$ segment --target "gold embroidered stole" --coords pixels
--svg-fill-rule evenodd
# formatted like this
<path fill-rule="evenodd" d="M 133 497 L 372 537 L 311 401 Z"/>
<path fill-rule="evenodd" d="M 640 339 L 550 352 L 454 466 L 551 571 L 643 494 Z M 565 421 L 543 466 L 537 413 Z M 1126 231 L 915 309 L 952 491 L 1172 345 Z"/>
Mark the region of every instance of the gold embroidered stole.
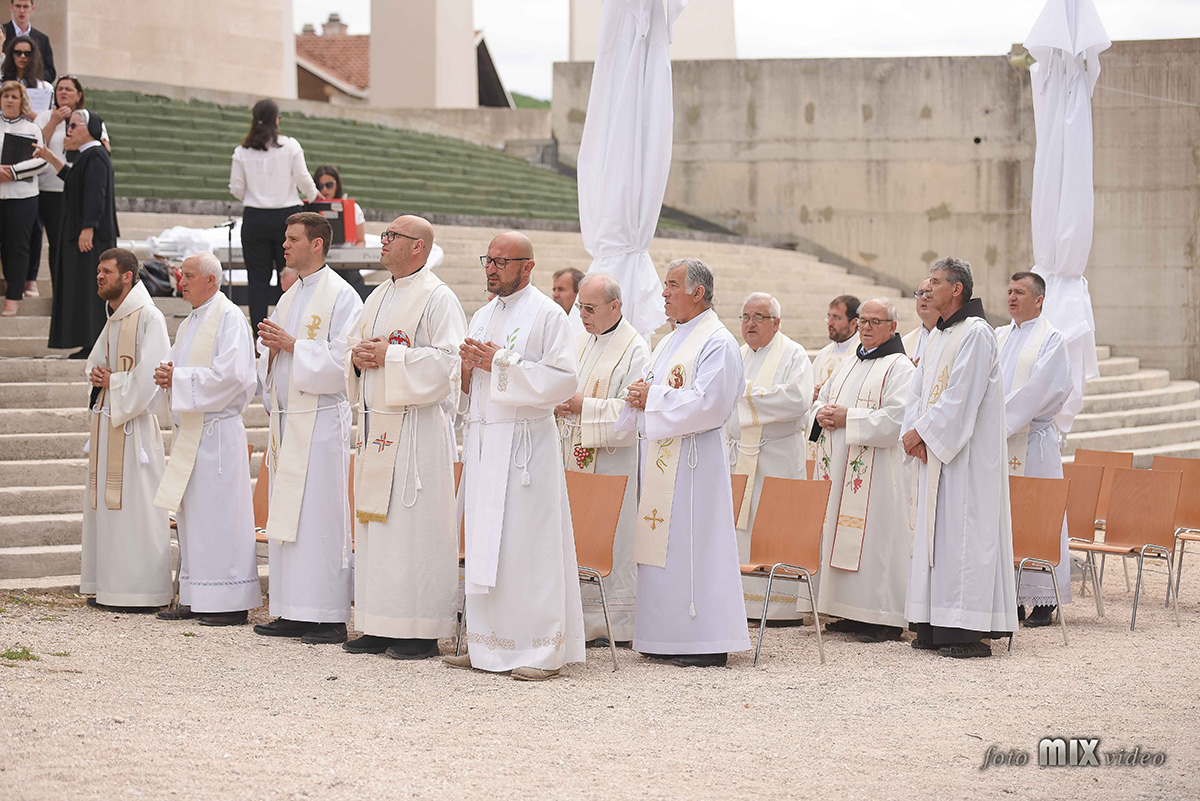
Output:
<path fill-rule="evenodd" d="M 648 451 L 644 473 L 644 481 L 636 526 L 633 558 L 637 563 L 665 568 L 668 539 L 676 481 L 681 451 L 681 437 L 672 437 L 648 443 Z M 712 335 L 724 327 L 714 311 L 706 310 L 696 325 L 669 360 L 673 365 L 654 378 L 654 383 L 674 389 L 690 388 L 694 379 L 695 362 L 703 346 Z M 679 334 L 678 329 L 661 342 L 659 348 L 665 354 L 669 341 Z"/>
<path fill-rule="evenodd" d="M 175 431 L 170 457 L 153 503 L 157 507 L 173 512 L 177 511 L 190 480 L 202 438 L 205 416 L 203 412 L 186 412 L 180 414 L 180 424 Z M 211 368 L 216 342 L 216 336 L 226 310 L 233 303 L 219 290 L 213 299 L 213 306 L 201 324 L 188 352 L 187 367 L 196 368 Z M 193 322 L 193 317 L 189 315 L 176 333 L 176 343 L 180 342 Z"/>
<path fill-rule="evenodd" d="M 741 427 L 741 435 L 737 447 L 738 458 L 733 472 L 747 475 L 747 487 L 753 492 L 756 476 L 763 427 L 759 422 L 758 413 L 754 401 L 754 394 L 756 387 L 760 394 L 773 386 L 776 374 L 783 358 L 786 343 L 791 341 L 783 334 L 777 331 L 768 347 L 768 351 L 756 375 L 748 385 L 743 397 L 749 408 L 751 425 Z M 746 530 L 749 525 L 750 503 L 742 503 L 736 526 L 737 530 Z M 744 363 L 750 350 L 749 345 L 743 345 L 741 350 Z"/>
<path fill-rule="evenodd" d="M 852 572 L 859 570 L 867 520 L 876 447 L 847 444 L 847 456 L 840 497 L 838 516 L 831 548 L 830 567 Z M 906 357 L 900 353 L 867 361 L 867 372 L 853 402 L 843 396 L 846 385 L 860 362 L 857 358 L 844 364 L 831 380 L 839 382 L 835 393 L 830 393 L 830 402 L 850 408 L 860 408 L 875 411 L 881 407 L 887 378 L 895 364 Z M 816 469 L 818 477 L 830 481 L 830 473 L 832 432 L 822 429 L 818 444 L 820 455 Z"/>
<path fill-rule="evenodd" d="M 1053 327 L 1044 316 L 1039 316 L 1038 321 L 1018 356 L 1011 388 L 1007 391 L 1010 393 L 1022 388 L 1029 380 L 1036 365 L 1042 347 Z M 1008 439 L 1009 469 L 1010 475 L 1024 476 L 1028 449 L 1030 426 L 1026 425 Z M 998 345 L 1002 352 L 1016 324 L 1011 324 L 1001 329 L 998 335 Z"/>
<path fill-rule="evenodd" d="M 623 317 L 606 345 L 604 350 L 587 377 L 581 376 L 580 392 L 587 398 L 608 399 L 614 372 L 638 335 L 636 329 Z M 595 459 L 598 448 L 587 448 L 582 445 L 582 409 L 579 416 L 574 416 L 575 425 L 570 427 L 571 435 L 570 442 L 571 450 L 565 462 L 565 469 L 588 473 L 595 473 Z M 599 339 L 586 333 L 580 336 L 578 343 L 578 351 L 581 367 L 590 349 Z"/>
<path fill-rule="evenodd" d="M 385 373 L 390 368 L 384 364 L 376 371 L 369 398 L 365 392 L 367 371 L 350 379 L 360 398 L 357 414 L 357 428 L 359 436 L 355 483 L 355 509 L 357 522 L 386 522 L 392 494 L 396 458 L 408 407 L 387 404 Z M 398 296 L 391 306 L 386 327 L 389 344 L 411 347 L 418 327 L 434 291 L 444 283 L 430 270 L 423 267 L 404 288 L 395 291 Z M 373 336 L 376 317 L 393 281 L 375 289 L 364 306 L 359 336 L 350 338 L 350 347 Z M 372 434 L 380 433 L 369 442 L 365 442 L 365 415 L 368 409 L 372 412 Z M 408 439 L 410 450 L 415 444 L 415 432 L 411 432 Z"/>
<path fill-rule="evenodd" d="M 289 416 L 286 438 L 281 436 L 281 412 L 277 386 L 271 381 L 270 445 L 271 489 L 267 525 L 267 537 L 274 541 L 295 542 L 308 469 L 312 437 L 320 395 L 298 390 L 293 374 L 289 383 L 286 412 Z M 310 319 L 308 325 L 302 322 L 300 328 L 306 339 L 325 343 L 330 339 L 333 310 L 342 282 L 331 269 L 323 268 L 315 291 L 305 308 L 302 319 Z M 285 326 L 291 309 L 304 285 L 298 280 L 284 295 L 277 306 L 276 318 Z"/>
<path fill-rule="evenodd" d="M 110 425 L 106 457 L 105 504 L 108 510 L 118 510 L 122 508 L 125 429 L 123 425 Z M 118 321 L 117 353 L 119 372 L 131 371 L 136 364 L 138 324 L 141 312 L 141 307 Z M 98 461 L 101 417 L 108 390 L 103 387 L 98 395 L 92 415 L 89 452 L 89 501 L 92 509 L 98 509 Z M 107 363 L 108 347 L 107 332 L 111 332 L 113 320 L 106 322 L 105 358 Z"/>
<path fill-rule="evenodd" d="M 832 352 L 835 343 L 831 343 L 818 352 L 813 364 L 814 370 L 814 386 L 819 387 L 826 381 L 832 378 L 837 369 L 844 363 L 847 357 L 853 357 L 860 343 L 859 336 L 856 332 L 849 340 L 850 345 L 846 352 L 838 354 Z M 819 458 L 816 444 L 811 441 L 805 441 L 806 458 L 814 461 Z M 816 407 L 814 402 L 810 407 L 804 430 L 809 431 L 815 419 Z M 817 472 L 814 466 L 814 474 Z"/>

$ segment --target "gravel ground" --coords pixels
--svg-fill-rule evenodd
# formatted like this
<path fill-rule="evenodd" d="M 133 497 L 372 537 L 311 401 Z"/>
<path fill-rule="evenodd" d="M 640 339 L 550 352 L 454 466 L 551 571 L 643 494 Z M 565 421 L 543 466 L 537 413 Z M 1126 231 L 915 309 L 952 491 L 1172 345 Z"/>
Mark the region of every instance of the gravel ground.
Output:
<path fill-rule="evenodd" d="M 0 595 L 0 650 L 27 647 L 39 660 L 0 659 L 0 794 L 5 798 L 362 798 L 365 794 L 422 798 L 561 798 L 603 793 L 610 797 L 695 798 L 823 797 L 934 798 L 1196 797 L 1200 792 L 1196 645 L 1200 627 L 1200 574 L 1184 590 L 1181 629 L 1162 607 L 1163 575 L 1153 576 L 1135 633 L 1128 632 L 1130 603 L 1118 571 L 1105 589 L 1107 618 L 1097 621 L 1090 597 L 1068 606 L 1071 646 L 1064 649 L 1058 629 L 1024 630 L 1009 655 L 999 645 L 992 659 L 957 661 L 913 651 L 906 642 L 867 646 L 840 634 L 826 637 L 827 664 L 819 665 L 812 629 L 769 628 L 759 669 L 748 654 L 735 655 L 726 669 L 681 669 L 620 651 L 620 671 L 613 675 L 607 651 L 589 650 L 587 666 L 572 666 L 556 681 L 533 685 L 490 674 L 451 670 L 436 661 L 408 663 L 254 636 L 249 628 L 217 629 L 89 609 L 78 596 Z M 1166 753 L 1163 766 L 1038 769 L 1036 744 L 1043 736 L 1100 737 L 1099 756 L 1125 749 Z M 1026 753 L 1030 764 L 980 769 L 990 748 Z"/>

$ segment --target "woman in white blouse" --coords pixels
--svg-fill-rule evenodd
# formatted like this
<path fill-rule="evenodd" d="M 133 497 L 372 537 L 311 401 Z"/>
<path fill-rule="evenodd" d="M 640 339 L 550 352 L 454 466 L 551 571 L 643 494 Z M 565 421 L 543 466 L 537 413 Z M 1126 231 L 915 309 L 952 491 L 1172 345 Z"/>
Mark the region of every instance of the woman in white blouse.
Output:
<path fill-rule="evenodd" d="M 29 246 L 32 229 L 37 216 L 38 192 L 36 175 L 47 167 L 44 160 L 36 158 L 27 158 L 11 164 L 0 165 L 0 259 L 7 284 L 5 302 L 0 316 L 16 316 L 19 301 L 23 298 L 29 269 Z M 17 141 L 31 140 L 37 147 L 43 144 L 42 130 L 28 118 L 30 107 L 25 88 L 15 80 L 0 84 L 0 153 L 8 137 L 21 138 Z"/>
<path fill-rule="evenodd" d="M 302 147 L 296 140 L 278 133 L 279 109 L 274 100 L 262 99 L 253 106 L 251 130 L 233 153 L 229 188 L 232 195 L 244 204 L 241 234 L 243 258 L 247 272 L 251 325 L 255 331 L 259 322 L 267 316 L 267 308 L 279 298 L 279 289 L 271 287 L 272 274 L 284 270 L 283 244 L 287 217 L 302 210 L 301 202 L 315 200 L 319 194 L 307 168 Z"/>

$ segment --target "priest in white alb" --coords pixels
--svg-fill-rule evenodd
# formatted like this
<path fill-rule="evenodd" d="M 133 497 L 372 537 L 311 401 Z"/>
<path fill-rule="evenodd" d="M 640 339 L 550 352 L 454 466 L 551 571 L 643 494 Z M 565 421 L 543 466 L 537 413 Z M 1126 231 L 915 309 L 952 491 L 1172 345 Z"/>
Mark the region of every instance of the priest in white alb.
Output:
<path fill-rule="evenodd" d="M 629 644 L 633 637 L 637 569 L 633 559 L 634 523 L 637 511 L 639 454 L 636 430 L 615 431 L 615 424 L 624 405 L 624 388 L 644 375 L 650 359 L 650 347 L 622 315 L 621 286 L 612 276 L 593 272 L 582 279 L 575 303 L 585 330 L 577 339 L 580 366 L 578 392 L 555 409 L 561 428 L 564 464 L 567 470 L 627 477 L 626 489 L 614 540 L 612 570 L 604 582 L 613 636 L 618 643 Z M 590 583 L 583 588 L 585 638 L 590 642 L 608 637 L 598 588 Z"/>
<path fill-rule="evenodd" d="M 160 620 L 196 619 L 200 625 L 225 626 L 246 624 L 249 610 L 261 605 L 247 443 L 243 415 L 257 391 L 257 378 L 251 329 L 244 313 L 220 291 L 223 265 L 210 251 L 189 255 L 182 263 L 179 289 L 193 310 L 180 326 L 167 361 L 156 368 L 154 376 L 159 389 L 155 397 L 156 412 L 170 416 L 175 431 L 170 458 L 154 504 L 176 515 L 180 551 L 179 606 L 158 613 Z"/>
<path fill-rule="evenodd" d="M 744 300 L 741 316 L 742 334 L 746 344 L 741 347 L 745 386 L 725 427 L 731 450 L 731 468 L 734 473 L 747 475 L 747 489 L 736 524 L 740 562 L 748 563 L 751 535 L 765 476 L 795 479 L 807 478 L 805 424 L 813 386 L 812 365 L 804 348 L 781 332 L 781 308 L 777 299 L 766 293 L 754 292 Z M 775 584 L 776 594 L 768 606 L 768 620 L 800 620 L 796 596 L 779 590 L 781 584 Z M 747 617 L 760 620 L 766 578 L 742 576 Z"/>
<path fill-rule="evenodd" d="M 842 619 L 826 624 L 826 630 L 856 635 L 860 642 L 870 643 L 901 639 L 906 620 L 904 608 L 910 563 L 910 534 L 900 438 L 914 368 L 897 333 L 897 310 L 890 299 L 882 298 L 864 301 L 859 312 L 860 344 L 853 359 L 843 362 L 821 389 L 814 427 L 818 456 L 815 466 L 815 479 L 832 481 L 821 544 L 821 569 L 818 587 L 818 612 Z"/>
<path fill-rule="evenodd" d="M 578 383 L 575 339 L 563 309 L 529 283 L 535 264 L 532 243 L 518 231 L 495 236 L 482 259 L 487 291 L 495 296 L 473 316 L 460 352 L 462 392 L 459 409 L 465 416 L 463 452 L 463 504 L 465 511 L 465 597 L 467 653 L 443 658 L 449 667 L 504 672 L 521 681 L 542 681 L 557 677 L 565 664 L 584 662 L 585 646 L 578 569 L 555 408 L 575 394 Z"/>
<path fill-rule="evenodd" d="M 270 416 L 267 463 L 271 485 L 266 533 L 269 543 L 269 612 L 278 619 L 253 627 L 256 635 L 296 638 L 309 645 L 346 642 L 352 591 L 352 542 L 348 493 L 351 428 L 351 412 L 346 393 L 344 358 L 352 328 L 363 308 L 359 293 L 325 263 L 333 229 L 322 215 L 304 211 L 288 217 L 283 248 L 286 265 L 297 269 L 298 280 L 285 292 L 269 318 L 259 323 L 258 375 L 263 401 Z"/>
<path fill-rule="evenodd" d="M 830 302 L 825 319 L 829 343 L 820 350 L 813 359 L 813 376 L 814 384 L 811 403 L 807 420 L 809 429 L 816 411 L 816 399 L 823 385 L 843 361 L 853 356 L 859 344 L 858 322 L 859 300 L 856 296 L 846 294 L 836 297 Z M 809 442 L 807 448 L 807 459 L 813 460 L 817 457 L 814 444 Z"/>
<path fill-rule="evenodd" d="M 735 340 L 713 311 L 714 277 L 710 268 L 700 259 L 686 258 L 668 264 L 663 293 L 666 315 L 677 322 L 675 330 L 661 340 L 653 353 L 649 375 L 628 387 L 627 404 L 618 421 L 617 430 L 637 430 L 641 436 L 642 488 L 636 523 L 634 557 L 640 568 L 633 648 L 649 658 L 669 660 L 682 667 L 724 666 L 730 653 L 750 649 L 734 521 L 728 450 L 723 428 L 745 388 L 741 354 Z"/>
<path fill-rule="evenodd" d="M 152 504 L 166 464 L 158 418 L 148 410 L 156 390 L 153 371 L 168 354 L 170 343 L 164 319 L 139 277 L 140 263 L 132 252 L 117 247 L 101 253 L 97 271 L 98 291 L 111 313 L 91 351 L 86 365 L 91 386 L 90 402 L 89 477 L 83 516 L 80 594 L 96 596 L 87 601 L 92 606 L 147 610 L 169 604 L 172 594 L 168 513 Z"/>
<path fill-rule="evenodd" d="M 983 640 L 1009 636 L 1017 627 L 1003 383 L 995 334 L 984 318 L 982 301 L 972 298 L 973 278 L 969 263 L 949 256 L 932 265 L 930 275 L 932 305 L 940 318 L 913 377 L 904 423 L 902 441 L 909 469 L 916 469 L 915 504 L 910 504 L 910 522 L 915 531 L 905 615 L 917 636 L 912 647 L 956 658 L 989 657 L 992 649 Z"/>
<path fill-rule="evenodd" d="M 920 322 L 917 328 L 904 335 L 902 341 L 906 353 L 915 366 L 919 363 L 930 333 L 935 328 L 939 315 L 931 306 L 929 281 L 925 279 L 914 293 L 916 300 L 916 312 Z"/>
<path fill-rule="evenodd" d="M 1018 272 L 1011 276 L 1008 291 L 1008 310 L 1013 322 L 996 330 L 1006 397 L 1005 411 L 1008 440 L 1009 474 L 1041 478 L 1063 478 L 1058 429 L 1053 420 L 1067 401 L 1073 387 L 1068 350 L 1064 337 L 1041 313 L 1045 295 L 1045 281 L 1035 272 Z M 1060 560 L 1054 576 L 1059 596 L 1057 600 L 1049 574 L 1037 571 L 1025 571 L 1017 598 L 1018 614 L 1029 628 L 1051 625 L 1058 599 L 1065 604 L 1071 601 L 1070 565 L 1067 525 L 1064 517 L 1060 540 Z"/>
<path fill-rule="evenodd" d="M 365 634 L 342 645 L 350 653 L 384 653 L 395 659 L 412 660 L 439 656 L 438 639 L 455 635 L 458 604 L 459 529 L 455 506 L 453 413 L 457 403 L 460 372 L 458 349 L 466 334 L 466 319 L 456 295 L 427 265 L 435 236 L 431 223 L 417 216 L 401 216 L 383 232 L 380 262 L 391 276 L 372 292 L 351 331 L 346 371 L 349 401 L 359 410 L 355 474 L 355 626 Z"/>

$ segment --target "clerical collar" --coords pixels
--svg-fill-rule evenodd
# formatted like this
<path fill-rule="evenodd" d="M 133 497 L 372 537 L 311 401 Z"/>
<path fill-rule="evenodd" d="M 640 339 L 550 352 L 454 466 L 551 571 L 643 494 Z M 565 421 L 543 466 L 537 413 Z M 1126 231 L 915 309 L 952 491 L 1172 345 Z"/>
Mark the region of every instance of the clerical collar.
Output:
<path fill-rule="evenodd" d="M 623 317 L 619 317 L 616 323 L 608 329 L 600 334 L 599 336 L 604 336 L 613 333 L 620 325 Z"/>
<path fill-rule="evenodd" d="M 980 298 L 974 298 L 965 304 L 947 319 L 939 318 L 936 326 L 938 330 L 945 330 L 972 317 L 985 318 L 982 302 Z"/>
<path fill-rule="evenodd" d="M 831 342 L 831 352 L 836 353 L 843 352 L 850 349 L 854 343 L 854 334 L 841 342 Z"/>
<path fill-rule="evenodd" d="M 208 299 L 203 303 L 196 307 L 194 307 L 191 313 L 192 314 L 206 310 L 211 307 L 214 302 L 221 293 L 220 288 L 218 288 L 216 292 Z"/>
<path fill-rule="evenodd" d="M 304 277 L 298 277 L 299 282 L 304 286 L 307 287 L 312 280 L 319 278 L 322 272 L 322 270 L 329 269 L 327 263 L 320 268 L 309 275 Z"/>
<path fill-rule="evenodd" d="M 394 285 L 401 281 L 413 279 L 426 267 L 423 265 L 409 275 L 400 277 L 398 278 L 393 276 L 391 280 L 392 284 Z"/>
<path fill-rule="evenodd" d="M 507 296 L 501 296 L 497 295 L 495 299 L 499 302 L 502 307 L 507 308 L 514 302 L 521 298 L 533 285 L 530 283 Z"/>
<path fill-rule="evenodd" d="M 1040 321 L 1040 314 L 1022 323 L 1017 323 L 1014 319 L 1012 323 L 1015 329 L 1024 330 L 1034 326 Z"/>
<path fill-rule="evenodd" d="M 905 354 L 901 336 L 895 333 L 893 337 L 882 345 L 878 346 L 870 351 L 865 351 L 860 343 L 856 351 L 857 358 L 862 361 L 871 360 L 894 354 Z"/>
<path fill-rule="evenodd" d="M 688 329 L 695 326 L 699 320 L 703 318 L 711 309 L 710 307 L 704 310 L 688 321 L 686 322 L 677 322 L 676 329 Z"/>

